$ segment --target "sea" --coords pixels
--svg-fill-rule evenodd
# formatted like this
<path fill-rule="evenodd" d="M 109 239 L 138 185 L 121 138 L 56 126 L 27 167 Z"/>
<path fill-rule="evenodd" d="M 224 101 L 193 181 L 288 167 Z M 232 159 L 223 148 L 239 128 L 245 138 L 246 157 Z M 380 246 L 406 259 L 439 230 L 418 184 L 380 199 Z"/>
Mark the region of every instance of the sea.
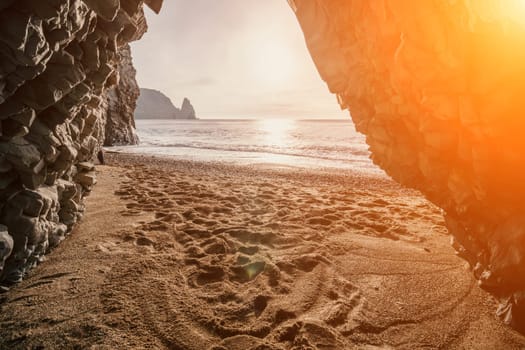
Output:
<path fill-rule="evenodd" d="M 198 120 L 136 120 L 136 126 L 140 141 L 140 145 L 113 147 L 109 150 L 120 152 L 165 156 L 186 160 L 254 165 L 266 165 L 278 167 L 326 168 L 350 169 L 370 173 L 382 173 L 369 159 L 369 153 L 364 136 L 356 132 L 352 120 L 305 120 L 283 119 L 255 119 L 245 120 L 233 119 L 227 120 L 203 119 Z"/>

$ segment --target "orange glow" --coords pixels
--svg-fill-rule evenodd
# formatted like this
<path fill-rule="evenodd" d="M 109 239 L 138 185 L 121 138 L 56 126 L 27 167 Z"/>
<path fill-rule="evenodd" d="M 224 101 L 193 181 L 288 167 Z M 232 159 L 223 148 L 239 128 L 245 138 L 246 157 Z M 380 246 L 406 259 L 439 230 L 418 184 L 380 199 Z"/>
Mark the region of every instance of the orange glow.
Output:
<path fill-rule="evenodd" d="M 344 109 L 349 109 L 358 130 L 366 135 L 375 162 L 401 183 L 421 189 L 436 203 L 452 207 L 447 210 L 462 213 L 475 201 L 491 200 L 490 204 L 524 201 L 525 185 L 521 178 L 525 168 L 525 115 L 525 0 L 413 1 L 409 0 L 355 1 L 335 0 L 329 4 L 321 0 L 295 0 L 292 4 L 305 34 L 308 46 L 321 75 Z M 509 184 L 523 196 L 509 193 Z"/>

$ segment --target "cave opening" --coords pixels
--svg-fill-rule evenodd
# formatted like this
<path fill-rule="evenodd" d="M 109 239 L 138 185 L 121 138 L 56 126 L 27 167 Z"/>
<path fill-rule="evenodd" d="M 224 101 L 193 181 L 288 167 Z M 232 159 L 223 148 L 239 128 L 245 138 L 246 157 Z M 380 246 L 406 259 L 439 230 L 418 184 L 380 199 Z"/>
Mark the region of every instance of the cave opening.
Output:
<path fill-rule="evenodd" d="M 312 0 L 292 0 L 290 4 L 300 23 L 308 49 L 322 78 L 343 108 L 350 109 L 357 130 L 365 134 L 374 162 L 399 183 L 418 190 L 443 210 L 454 248 L 469 264 L 480 285 L 497 297 L 501 304 L 499 314 L 504 321 L 523 332 L 524 319 L 525 229 L 523 220 L 525 189 L 522 179 L 525 143 L 522 136 L 525 124 L 522 112 L 525 107 L 525 34 L 518 8 L 509 12 L 509 2 L 493 1 L 406 2 L 385 0 L 372 3 Z M 70 1 L 7 1 L 0 3 L 2 66 L 0 72 L 0 243 L 1 280 L 6 286 L 20 281 L 28 270 L 43 259 L 44 254 L 63 240 L 83 215 L 83 199 L 96 183 L 95 167 L 91 161 L 112 128 L 113 117 L 108 118 L 108 89 L 118 82 L 117 66 L 125 60 L 121 48 L 144 35 L 146 24 L 141 1 L 96 0 Z M 276 93 L 276 87 L 286 87 L 286 81 L 306 85 L 300 76 L 284 77 L 292 64 L 281 58 L 289 55 L 289 46 L 271 40 L 262 45 L 250 46 L 250 38 L 239 38 L 242 47 L 252 48 L 247 61 L 254 64 L 241 74 L 249 81 L 233 81 L 232 86 L 213 85 L 213 77 L 226 82 L 235 66 L 203 77 L 192 75 L 195 80 L 180 87 L 196 85 L 195 96 L 209 85 L 235 99 L 245 100 L 248 107 L 267 94 L 271 97 L 261 105 L 282 108 L 272 112 L 284 114 L 296 85 Z M 151 65 L 158 43 L 143 41 L 145 47 L 140 67 Z M 238 85 L 248 85 L 258 80 L 260 91 L 248 98 L 239 94 Z M 306 271 L 323 259 L 310 257 L 299 263 Z M 168 79 L 151 74 L 156 84 L 179 80 L 177 76 Z M 213 109 L 206 113 L 231 116 L 232 111 Z M 161 0 L 144 2 L 159 13 Z M 116 139 L 134 138 L 131 127 Z M 202 94 L 202 98 L 220 102 L 226 98 Z M 315 109 L 315 104 L 306 108 L 292 113 L 305 114 Z M 124 111 L 114 107 L 116 115 L 133 114 L 133 109 Z M 202 53 L 198 59 L 218 60 L 215 56 Z M 254 276 L 262 270 L 262 264 L 254 264 Z M 280 312 L 281 321 L 293 316 L 289 313 Z M 188 23 L 181 35 L 194 31 Z M 127 97 L 129 93 L 122 89 L 116 96 Z M 223 41 L 212 42 L 222 51 Z M 235 112 L 242 117 L 247 111 L 241 108 Z M 123 123 L 132 127 L 131 119 Z M 232 56 L 243 56 L 234 50 Z M 153 84 L 144 77 L 144 84 Z M 211 43 L 203 40 L 204 48 Z"/>

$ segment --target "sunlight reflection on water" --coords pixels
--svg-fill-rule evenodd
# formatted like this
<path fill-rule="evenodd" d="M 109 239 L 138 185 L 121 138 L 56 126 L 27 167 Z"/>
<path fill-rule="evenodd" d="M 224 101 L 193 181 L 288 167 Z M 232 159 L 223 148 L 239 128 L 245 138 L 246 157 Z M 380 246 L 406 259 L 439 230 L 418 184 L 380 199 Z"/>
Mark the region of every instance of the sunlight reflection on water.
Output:
<path fill-rule="evenodd" d="M 137 120 L 137 129 L 141 142 L 139 146 L 114 147 L 115 151 L 169 156 L 187 160 L 228 162 L 240 164 L 268 164 L 276 166 L 288 166 L 314 168 L 333 168 L 352 169 L 369 172 L 380 173 L 377 167 L 372 164 L 364 137 L 356 132 L 350 120 L 304 120 L 282 119 L 263 119 L 261 120 L 197 120 L 193 121 L 177 120 Z"/>

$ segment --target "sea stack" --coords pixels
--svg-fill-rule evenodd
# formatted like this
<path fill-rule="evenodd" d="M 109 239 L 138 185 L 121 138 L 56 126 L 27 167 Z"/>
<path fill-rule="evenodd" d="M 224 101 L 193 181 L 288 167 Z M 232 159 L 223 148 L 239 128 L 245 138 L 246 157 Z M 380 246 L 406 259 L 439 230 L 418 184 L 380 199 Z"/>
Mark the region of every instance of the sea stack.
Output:
<path fill-rule="evenodd" d="M 196 114 L 194 108 L 191 103 L 187 98 L 184 98 L 179 115 L 180 117 L 175 119 L 196 119 Z"/>

